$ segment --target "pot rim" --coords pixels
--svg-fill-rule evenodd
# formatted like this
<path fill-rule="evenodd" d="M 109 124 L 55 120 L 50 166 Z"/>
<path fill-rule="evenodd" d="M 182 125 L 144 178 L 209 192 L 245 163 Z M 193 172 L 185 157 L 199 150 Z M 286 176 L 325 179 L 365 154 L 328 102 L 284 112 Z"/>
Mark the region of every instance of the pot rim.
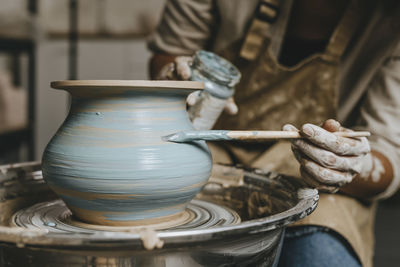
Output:
<path fill-rule="evenodd" d="M 204 83 L 195 81 L 186 81 L 148 80 L 60 80 L 58 81 L 52 81 L 50 84 L 51 87 L 55 89 L 60 89 L 62 90 L 74 88 L 105 88 L 109 87 L 116 88 L 132 89 L 143 88 L 170 89 L 175 89 L 192 91 L 197 90 L 204 90 Z"/>

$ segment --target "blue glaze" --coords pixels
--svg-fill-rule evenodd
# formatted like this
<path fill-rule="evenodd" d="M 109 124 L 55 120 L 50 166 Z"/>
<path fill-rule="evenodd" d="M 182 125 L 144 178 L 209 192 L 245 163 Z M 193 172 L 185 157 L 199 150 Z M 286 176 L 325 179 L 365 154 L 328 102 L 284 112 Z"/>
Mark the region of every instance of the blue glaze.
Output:
<path fill-rule="evenodd" d="M 188 202 L 200 191 L 208 179 L 211 171 L 211 157 L 204 140 L 186 144 L 179 144 L 163 141 L 161 137 L 172 132 L 194 130 L 185 110 L 185 98 L 193 90 L 139 88 L 115 89 L 106 85 L 104 88 L 73 88 L 69 90 L 72 95 L 72 106 L 65 121 L 47 146 L 43 155 L 42 165 L 44 178 L 49 185 L 66 203 L 77 217 L 87 222 L 103 224 L 113 224 L 172 215 L 183 211 Z"/>

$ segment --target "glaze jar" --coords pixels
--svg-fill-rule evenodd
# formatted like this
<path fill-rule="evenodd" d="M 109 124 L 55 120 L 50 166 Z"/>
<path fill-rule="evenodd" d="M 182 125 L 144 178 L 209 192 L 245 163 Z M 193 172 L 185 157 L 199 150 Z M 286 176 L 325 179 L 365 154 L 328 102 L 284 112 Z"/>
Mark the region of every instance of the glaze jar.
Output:
<path fill-rule="evenodd" d="M 59 81 L 50 83 L 53 88 L 66 90 L 72 95 L 71 107 L 67 117 L 47 146 L 43 155 L 42 165 L 44 178 L 48 184 L 64 201 L 75 216 L 86 222 L 107 225 L 130 225 L 151 223 L 153 221 L 171 220 L 181 214 L 190 200 L 199 192 L 208 180 L 212 166 L 210 153 L 204 141 L 181 144 L 163 141 L 161 137 L 177 131 L 194 129 L 186 113 L 185 101 L 188 94 L 203 87 L 203 83 L 188 81 L 127 81 L 94 80 L 90 81 Z"/>
<path fill-rule="evenodd" d="M 191 65 L 191 80 L 196 81 L 204 82 L 205 88 L 203 91 L 199 92 L 199 96 L 195 104 L 189 108 L 188 112 L 191 120 L 196 130 L 208 130 L 212 128 L 219 116 L 223 110 L 228 99 L 234 95 L 234 87 L 239 82 L 241 75 L 238 69 L 231 63 L 225 59 L 211 52 L 200 50 L 195 53 L 193 57 L 193 61 Z"/>

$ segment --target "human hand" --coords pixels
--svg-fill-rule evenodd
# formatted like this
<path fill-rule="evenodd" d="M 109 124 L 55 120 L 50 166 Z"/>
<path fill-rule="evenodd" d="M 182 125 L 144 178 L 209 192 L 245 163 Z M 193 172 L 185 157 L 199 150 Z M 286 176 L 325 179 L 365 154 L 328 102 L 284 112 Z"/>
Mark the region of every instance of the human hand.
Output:
<path fill-rule="evenodd" d="M 335 192 L 343 185 L 351 182 L 356 175 L 361 173 L 364 175 L 372 170 L 372 162 L 370 154 L 370 148 L 368 140 L 364 137 L 358 138 L 349 138 L 337 136 L 331 132 L 342 131 L 351 131 L 342 127 L 337 121 L 330 119 L 325 122 L 321 127 L 311 124 L 304 124 L 299 132 L 305 139 L 296 139 L 292 141 L 292 150 L 297 160 L 301 165 L 300 170 L 303 178 L 307 184 L 323 191 L 331 192 Z M 283 130 L 290 131 L 299 131 L 293 126 L 288 124 L 283 127 Z"/>
<path fill-rule="evenodd" d="M 233 98 L 234 97 L 231 97 L 227 99 L 227 100 L 224 107 L 224 111 L 231 115 L 234 115 L 238 113 L 238 108 Z M 200 95 L 200 91 L 195 91 L 188 96 L 186 101 L 188 106 L 190 107 L 195 105 L 199 99 Z"/>
<path fill-rule="evenodd" d="M 191 71 L 190 66 L 192 63 L 193 58 L 188 56 L 176 56 L 173 62 L 167 64 L 161 69 L 156 78 L 158 80 L 187 80 L 189 79 L 191 75 Z"/>
<path fill-rule="evenodd" d="M 176 56 L 174 61 L 166 65 L 162 68 L 157 76 L 157 80 L 189 80 L 191 76 L 191 71 L 190 67 L 193 61 L 193 57 L 185 56 Z M 234 101 L 233 97 L 229 97 L 225 105 L 224 109 L 228 114 L 233 115 L 237 114 L 238 108 Z M 200 91 L 195 91 L 188 96 L 187 101 L 187 106 L 194 106 L 199 99 Z"/>

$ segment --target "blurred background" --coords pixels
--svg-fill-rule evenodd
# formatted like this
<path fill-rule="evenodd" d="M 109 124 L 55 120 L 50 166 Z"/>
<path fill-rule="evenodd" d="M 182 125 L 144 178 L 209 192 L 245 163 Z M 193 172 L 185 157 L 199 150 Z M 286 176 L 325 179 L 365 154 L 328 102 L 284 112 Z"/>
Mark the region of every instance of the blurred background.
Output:
<path fill-rule="evenodd" d="M 0 164 L 5 164 L 33 160 L 40 160 L 44 148 L 66 116 L 69 99 L 65 92 L 51 89 L 50 82 L 55 80 L 74 79 L 147 79 L 147 63 L 151 55 L 146 46 L 146 40 L 156 26 L 164 4 L 165 0 L 134 1 L 130 0 L 87 0 L 83 1 L 71 0 L 0 0 Z M 375 266 L 398 266 L 400 261 L 400 234 L 397 226 L 400 219 L 400 197 L 398 193 L 392 198 L 380 204 L 376 223 L 376 247 Z"/>
<path fill-rule="evenodd" d="M 128 0 L 89 0 L 81 1 L 59 0 L 55 1 L 49 0 L 32 1 L 24 0 L 0 0 L 0 164 L 30 160 L 39 160 L 46 145 L 65 117 L 69 98 L 65 92 L 50 89 L 50 82 L 54 80 L 75 79 L 147 79 L 147 64 L 150 54 L 146 48 L 146 38 L 152 31 L 156 25 L 164 4 L 163 0 L 132 1 Z"/>

